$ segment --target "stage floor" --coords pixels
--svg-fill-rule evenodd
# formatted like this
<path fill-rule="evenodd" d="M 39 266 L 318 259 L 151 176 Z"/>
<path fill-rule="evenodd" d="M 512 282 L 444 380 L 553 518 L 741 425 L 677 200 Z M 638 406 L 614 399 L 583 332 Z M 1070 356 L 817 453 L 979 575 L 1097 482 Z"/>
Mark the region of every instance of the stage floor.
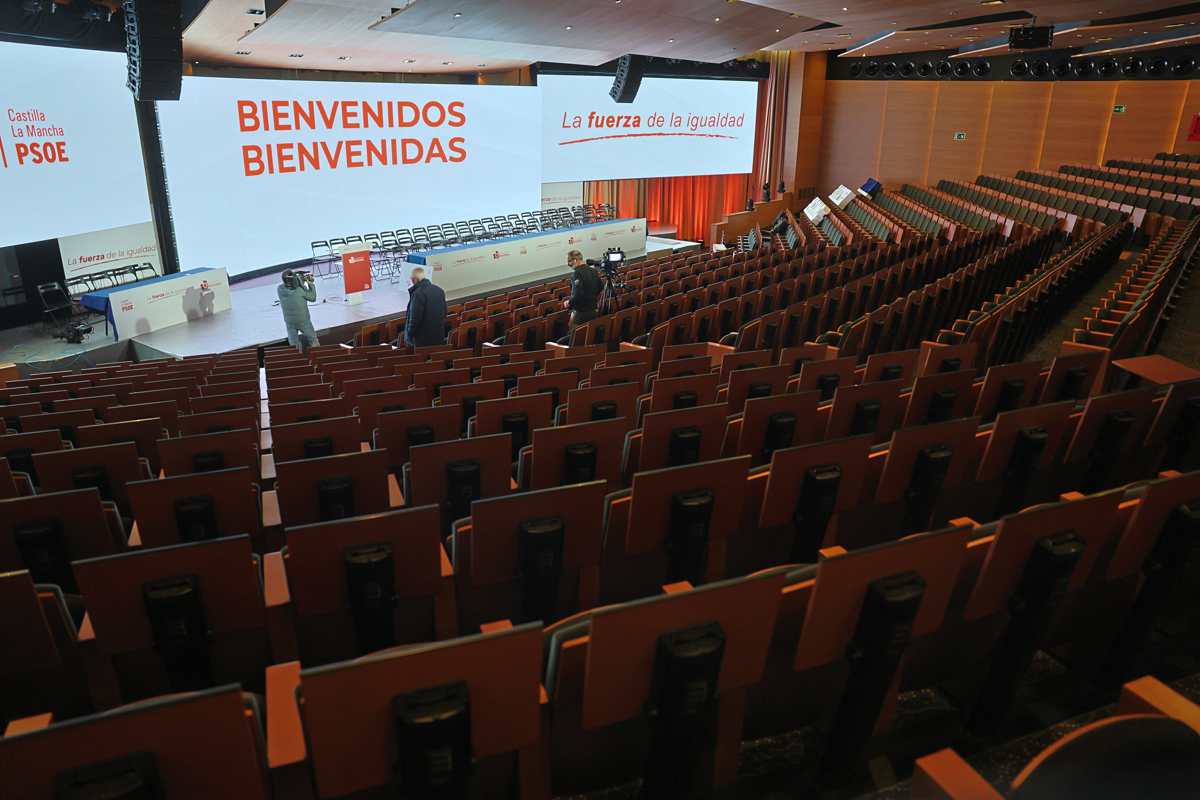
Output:
<path fill-rule="evenodd" d="M 94 316 L 94 332 L 80 345 L 53 338 L 44 326 L 36 325 L 0 331 L 0 362 L 21 364 L 23 373 L 87 366 L 106 361 L 180 357 L 268 345 L 287 339 L 277 303 L 278 276 L 271 274 L 231 286 L 231 310 L 186 324 L 178 325 L 118 343 L 104 335 L 104 319 Z M 408 303 L 407 278 L 393 283 L 386 278 L 377 280 L 373 289 L 365 293 L 362 303 L 345 303 L 340 276 L 317 280 L 318 302 L 310 306 L 312 321 L 323 343 L 346 341 L 363 325 L 392 317 L 404 311 Z M 684 251 L 699 247 L 699 243 L 647 237 L 647 252 Z M 499 280 L 490 285 L 476 286 L 460 296 L 450 293 L 447 299 L 456 301 L 511 287 L 511 281 Z M 523 283 L 535 283 L 565 275 L 565 266 L 525 276 Z"/>

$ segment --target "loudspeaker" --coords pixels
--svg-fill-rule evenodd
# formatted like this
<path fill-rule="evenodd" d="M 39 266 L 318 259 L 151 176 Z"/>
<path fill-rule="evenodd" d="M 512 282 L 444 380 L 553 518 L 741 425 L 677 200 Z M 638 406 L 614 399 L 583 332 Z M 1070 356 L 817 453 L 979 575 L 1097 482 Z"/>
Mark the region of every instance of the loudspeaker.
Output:
<path fill-rule="evenodd" d="M 1043 48 L 1050 47 L 1053 40 L 1054 30 L 1053 26 L 1027 26 L 1010 28 L 1009 33 L 1009 48 L 1013 50 Z"/>
<path fill-rule="evenodd" d="M 635 99 L 645 72 L 646 58 L 642 56 L 627 54 L 618 59 L 617 69 L 613 85 L 610 91 L 610 95 L 616 103 L 632 103 Z"/>
<path fill-rule="evenodd" d="M 178 100 L 180 96 L 182 71 L 182 37 L 181 0 L 123 0 L 123 4 L 128 70 L 127 85 L 137 100 Z"/>

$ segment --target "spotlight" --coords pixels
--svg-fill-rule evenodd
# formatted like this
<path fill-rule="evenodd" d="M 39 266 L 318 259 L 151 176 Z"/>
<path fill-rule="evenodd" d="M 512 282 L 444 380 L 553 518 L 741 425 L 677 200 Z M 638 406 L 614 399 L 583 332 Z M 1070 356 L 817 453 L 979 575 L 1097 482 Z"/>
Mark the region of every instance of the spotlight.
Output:
<path fill-rule="evenodd" d="M 863 65 L 857 62 L 850 65 L 849 71 L 850 77 L 855 78 L 859 77 L 863 71 Z"/>
<path fill-rule="evenodd" d="M 1068 60 L 1060 60 L 1053 65 L 1053 72 L 1056 77 L 1064 78 L 1070 75 L 1072 71 L 1072 66 Z"/>
<path fill-rule="evenodd" d="M 1036 78 L 1045 78 L 1050 72 L 1050 65 L 1048 61 L 1044 59 L 1039 59 L 1032 65 L 1032 75 Z"/>
<path fill-rule="evenodd" d="M 916 73 L 917 69 L 916 65 L 911 61 L 909 62 L 905 62 L 900 68 L 901 75 L 906 78 L 912 77 Z"/>
<path fill-rule="evenodd" d="M 1089 58 L 1085 58 L 1080 60 L 1075 64 L 1074 69 L 1075 75 L 1080 78 L 1087 78 L 1094 74 L 1096 67 L 1095 62 Z"/>
<path fill-rule="evenodd" d="M 926 61 L 917 65 L 917 74 L 921 77 L 928 77 L 932 74 L 934 69 L 932 62 Z"/>
<path fill-rule="evenodd" d="M 1195 59 L 1189 56 L 1184 56 L 1177 59 L 1174 63 L 1172 69 L 1175 75 L 1186 75 L 1191 73 L 1195 67 Z"/>
<path fill-rule="evenodd" d="M 890 78 L 895 76 L 898 71 L 898 66 L 894 61 L 885 63 L 882 68 L 883 75 Z"/>
<path fill-rule="evenodd" d="M 1025 77 L 1029 74 L 1030 68 L 1028 62 L 1023 59 L 1019 59 L 1014 61 L 1010 68 L 1010 73 L 1012 77 L 1019 78 Z"/>
<path fill-rule="evenodd" d="M 1119 69 L 1119 65 L 1115 59 L 1108 59 L 1099 64 L 1099 73 L 1103 76 L 1111 76 L 1117 73 Z"/>
<path fill-rule="evenodd" d="M 880 69 L 878 63 L 874 62 L 869 62 L 866 66 L 864 70 L 865 74 L 869 77 L 875 77 L 878 73 Z"/>
<path fill-rule="evenodd" d="M 1170 68 L 1170 64 L 1169 60 L 1163 57 L 1159 57 L 1151 60 L 1147 67 L 1147 74 L 1158 76 L 1165 74 Z"/>
<path fill-rule="evenodd" d="M 971 72 L 971 65 L 965 61 L 959 61 L 954 66 L 954 72 L 955 76 L 960 78 L 967 77 Z"/>
<path fill-rule="evenodd" d="M 972 72 L 977 77 L 982 78 L 990 74 L 992 67 L 989 60 L 979 60 L 974 65 Z"/>
<path fill-rule="evenodd" d="M 935 70 L 936 74 L 940 77 L 947 77 L 951 75 L 953 70 L 953 67 L 949 61 L 943 60 L 936 65 Z"/>
<path fill-rule="evenodd" d="M 1121 68 L 1122 74 L 1128 77 L 1138 76 L 1142 71 L 1144 66 L 1144 60 L 1137 56 L 1132 56 L 1125 61 Z"/>

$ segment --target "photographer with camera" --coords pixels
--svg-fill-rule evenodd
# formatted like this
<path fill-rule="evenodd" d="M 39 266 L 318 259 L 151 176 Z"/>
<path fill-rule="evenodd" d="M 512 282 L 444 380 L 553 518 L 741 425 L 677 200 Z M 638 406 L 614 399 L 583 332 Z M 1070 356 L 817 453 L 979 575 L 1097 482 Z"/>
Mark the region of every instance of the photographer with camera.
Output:
<path fill-rule="evenodd" d="M 289 344 L 302 350 L 320 344 L 312 324 L 308 304 L 316 302 L 317 298 L 314 279 L 312 273 L 290 270 L 282 272 L 282 281 L 277 290 L 279 303 L 287 330 L 287 336 Z M 305 344 L 301 344 L 300 336 L 304 336 Z"/>
<path fill-rule="evenodd" d="M 603 286 L 603 281 L 594 268 L 585 261 L 581 252 L 577 250 L 573 250 L 568 253 L 568 265 L 573 269 L 571 298 L 564 302 L 564 308 L 571 309 L 570 326 L 572 330 L 577 326 L 593 320 L 598 316 L 597 305 Z"/>

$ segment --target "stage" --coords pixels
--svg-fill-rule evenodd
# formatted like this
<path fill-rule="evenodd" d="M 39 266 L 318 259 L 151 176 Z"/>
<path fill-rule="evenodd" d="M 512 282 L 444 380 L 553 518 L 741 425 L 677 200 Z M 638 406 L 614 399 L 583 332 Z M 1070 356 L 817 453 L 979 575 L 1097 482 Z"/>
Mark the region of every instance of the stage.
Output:
<path fill-rule="evenodd" d="M 118 342 L 104 336 L 104 318 L 91 316 L 94 332 L 81 344 L 71 344 L 55 338 L 40 324 L 0 331 L 0 363 L 16 363 L 23 374 L 56 369 L 80 368 L 110 361 L 181 357 L 277 344 L 286 340 L 277 301 L 278 275 L 270 275 L 231 285 L 231 310 Z M 394 283 L 386 278 L 377 279 L 373 289 L 365 293 L 361 304 L 345 303 L 340 275 L 317 280 L 318 302 L 309 306 L 312 320 L 322 343 L 349 342 L 361 326 L 395 317 L 407 308 L 408 264 Z M 448 290 L 447 297 L 453 302 L 566 276 L 566 267 L 562 266 L 522 276 L 522 283 L 514 285 L 511 279 L 473 286 L 467 291 Z M 696 250 L 700 243 L 647 236 L 646 245 L 648 255 Z"/>

